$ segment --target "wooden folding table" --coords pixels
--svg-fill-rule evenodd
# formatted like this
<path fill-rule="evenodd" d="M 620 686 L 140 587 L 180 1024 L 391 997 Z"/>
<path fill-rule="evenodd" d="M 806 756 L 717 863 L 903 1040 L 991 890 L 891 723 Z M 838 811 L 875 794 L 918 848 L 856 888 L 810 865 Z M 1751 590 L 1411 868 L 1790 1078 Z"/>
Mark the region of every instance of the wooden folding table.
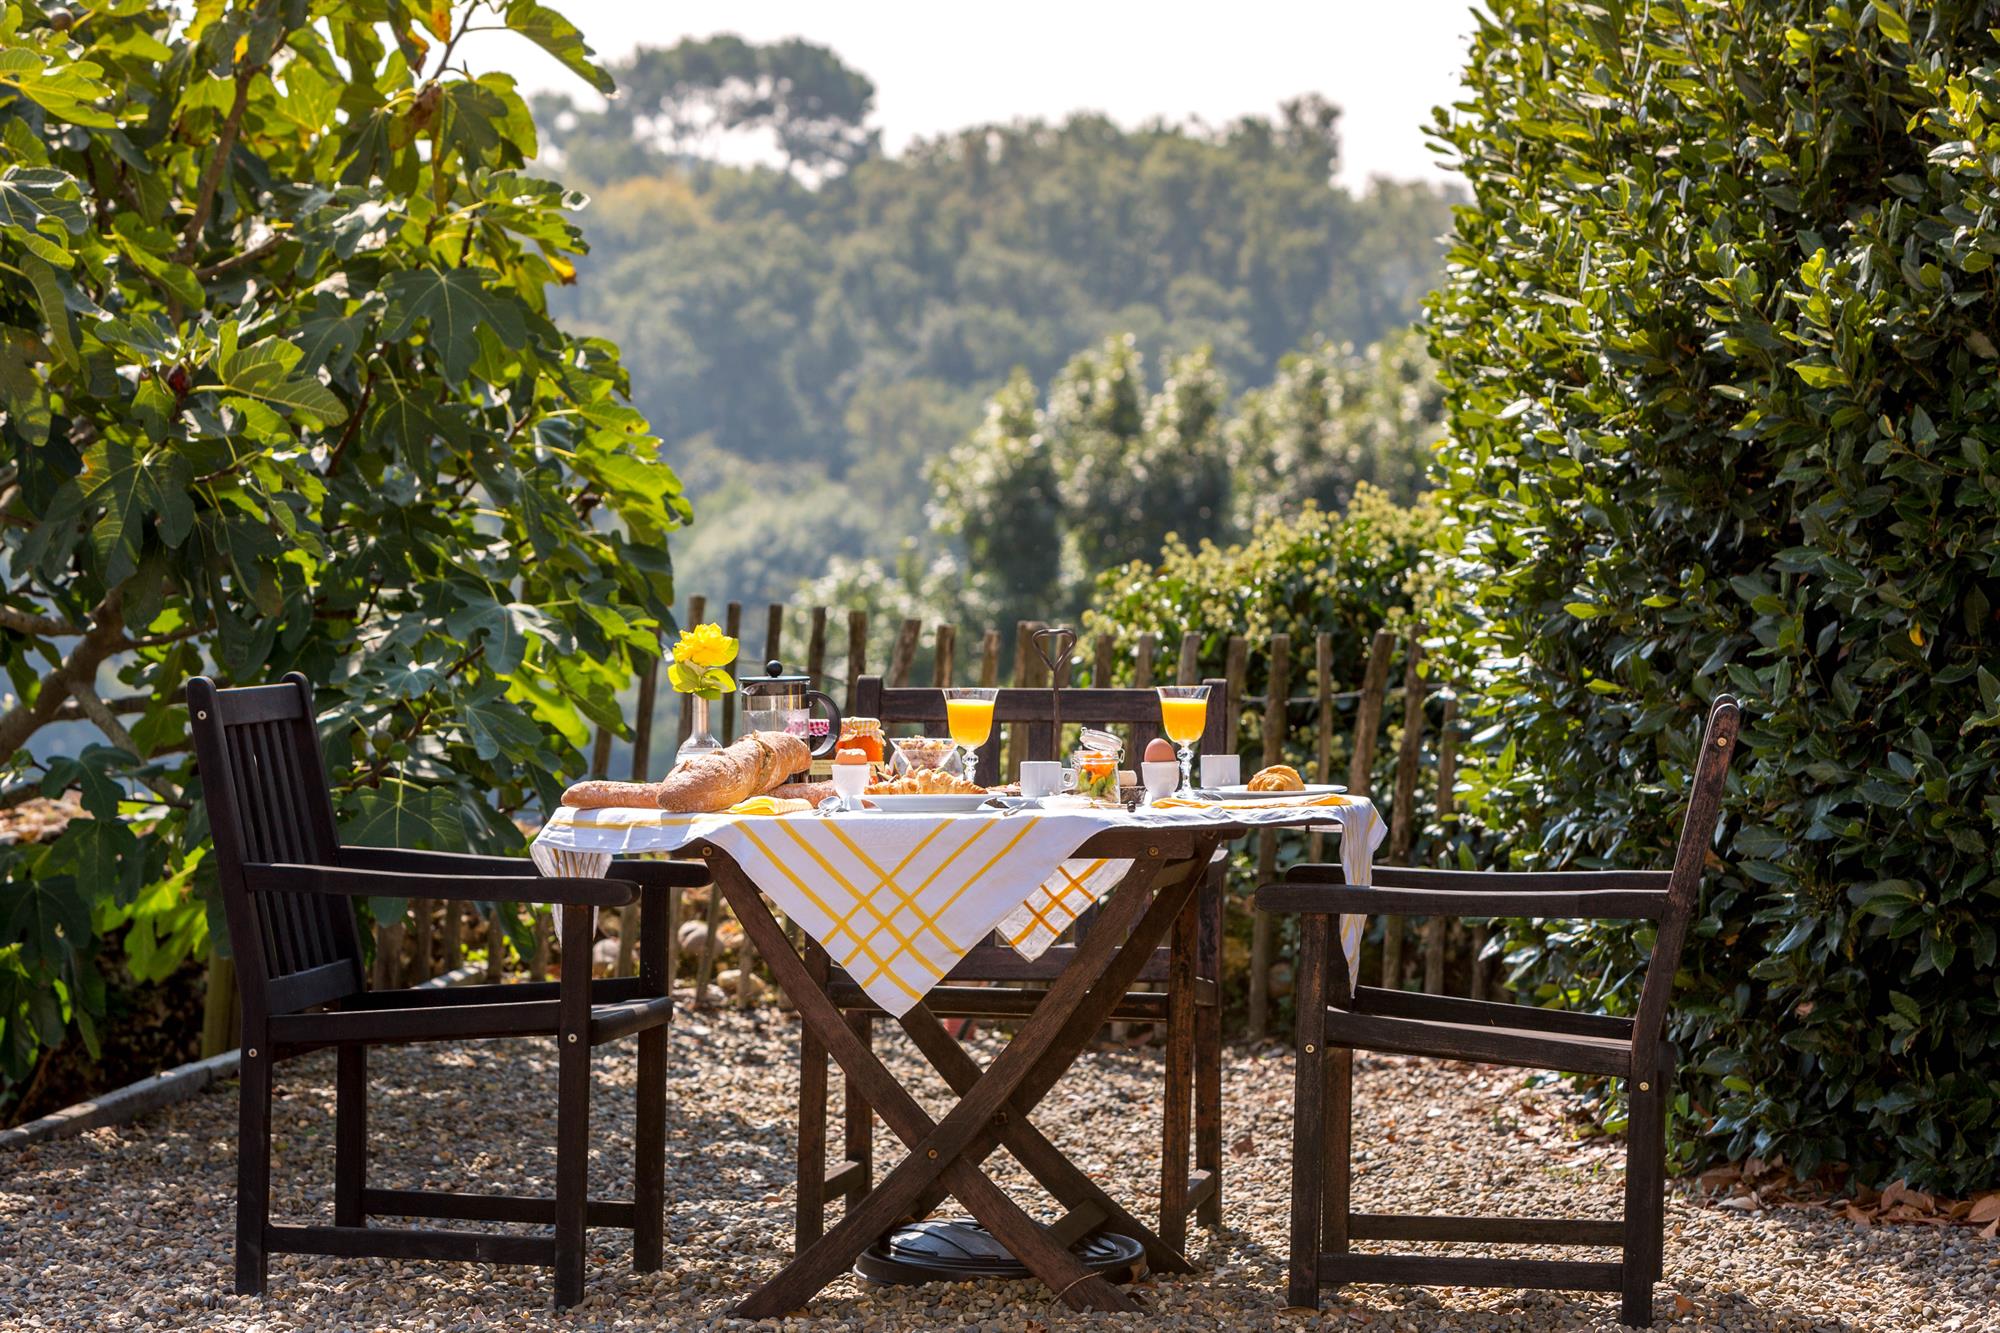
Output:
<path fill-rule="evenodd" d="M 1236 823 L 1206 822 L 1182 827 L 1118 827 L 1093 834 L 1075 855 L 1132 860 L 1131 870 L 1110 890 L 1072 959 L 1004 1048 L 983 1071 L 921 1001 L 898 1020 L 960 1100 L 936 1121 L 849 1026 L 828 991 L 830 961 L 810 938 L 796 948 L 756 888 L 726 851 L 706 842 L 699 849 L 748 936 L 797 1007 L 808 1037 L 837 1060 L 852 1085 L 910 1151 L 877 1185 L 849 1203 L 842 1221 L 814 1239 L 801 1234 L 799 1251 L 783 1269 L 747 1296 L 732 1313 L 747 1320 L 778 1316 L 797 1309 L 852 1266 L 869 1245 L 907 1219 L 925 1215 L 949 1193 L 1066 1303 L 1079 1310 L 1136 1311 L 1132 1296 L 1083 1267 L 1068 1247 L 1101 1228 L 1137 1239 L 1154 1271 L 1192 1272 L 1188 1259 L 1103 1190 L 1030 1123 L 1029 1116 L 1080 1056 L 1161 942 L 1172 937 L 1167 1059 L 1191 1060 L 1194 1036 L 1193 974 L 1197 925 L 1195 890 L 1217 844 L 1246 831 Z M 1038 1224 L 983 1170 L 982 1162 L 1003 1145 L 1068 1212 L 1050 1227 Z M 1185 1137 L 1191 1116 L 1189 1079 L 1168 1077 L 1164 1115 Z M 1183 1155 L 1178 1178 L 1162 1182 L 1168 1192 L 1188 1189 Z M 1303 810 L 1297 823 L 1319 822 Z"/>

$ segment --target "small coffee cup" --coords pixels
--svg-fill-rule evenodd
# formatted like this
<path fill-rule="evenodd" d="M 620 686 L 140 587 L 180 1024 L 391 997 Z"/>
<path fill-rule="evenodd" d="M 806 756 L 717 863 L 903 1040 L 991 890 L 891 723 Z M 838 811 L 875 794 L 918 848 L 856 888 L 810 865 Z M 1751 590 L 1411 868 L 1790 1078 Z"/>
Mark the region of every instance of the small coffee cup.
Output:
<path fill-rule="evenodd" d="M 1075 782 L 1074 771 L 1064 768 L 1058 761 L 1025 761 L 1021 764 L 1019 781 L 1023 797 L 1037 798 L 1055 795 L 1073 789 Z"/>
<path fill-rule="evenodd" d="M 1200 776 L 1202 788 L 1211 790 L 1241 784 L 1241 757 L 1235 754 L 1202 754 L 1200 758 Z"/>
<path fill-rule="evenodd" d="M 1156 801 L 1171 795 L 1178 785 L 1180 770 L 1176 761 L 1147 761 L 1142 763 L 1142 775 L 1148 801 Z"/>

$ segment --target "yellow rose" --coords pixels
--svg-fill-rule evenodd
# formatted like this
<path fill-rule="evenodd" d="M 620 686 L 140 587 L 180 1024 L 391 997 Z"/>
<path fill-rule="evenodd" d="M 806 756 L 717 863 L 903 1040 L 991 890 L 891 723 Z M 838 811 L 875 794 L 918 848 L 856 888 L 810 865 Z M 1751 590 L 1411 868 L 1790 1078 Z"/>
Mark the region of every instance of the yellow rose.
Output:
<path fill-rule="evenodd" d="M 734 661 L 738 653 L 738 641 L 722 633 L 718 625 L 711 623 L 697 626 L 680 634 L 673 653 L 675 663 L 704 668 L 712 668 L 724 666 Z"/>

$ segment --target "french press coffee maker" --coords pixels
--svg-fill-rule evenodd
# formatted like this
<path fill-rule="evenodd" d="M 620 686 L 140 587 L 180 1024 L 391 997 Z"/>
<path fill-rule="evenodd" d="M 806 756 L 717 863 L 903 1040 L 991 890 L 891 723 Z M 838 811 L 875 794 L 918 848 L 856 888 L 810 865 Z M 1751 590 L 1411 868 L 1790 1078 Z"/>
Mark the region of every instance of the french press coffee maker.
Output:
<path fill-rule="evenodd" d="M 788 732 L 806 741 L 814 760 L 829 760 L 835 751 L 840 731 L 841 713 L 831 697 L 820 690 L 809 688 L 812 678 L 804 674 L 786 674 L 781 660 L 771 659 L 766 664 L 766 676 L 741 678 L 738 683 L 745 733 L 761 731 Z M 826 718 L 812 717 L 814 704 L 823 705 Z M 809 771 L 791 775 L 790 781 L 808 780 Z"/>

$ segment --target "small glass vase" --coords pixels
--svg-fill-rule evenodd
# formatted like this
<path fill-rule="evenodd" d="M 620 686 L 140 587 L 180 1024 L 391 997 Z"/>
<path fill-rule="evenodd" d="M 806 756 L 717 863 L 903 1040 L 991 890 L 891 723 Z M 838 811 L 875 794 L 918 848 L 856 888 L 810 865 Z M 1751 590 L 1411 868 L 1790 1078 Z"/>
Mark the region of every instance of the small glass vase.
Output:
<path fill-rule="evenodd" d="M 680 743 L 676 753 L 676 762 L 721 749 L 721 744 L 710 728 L 710 706 L 713 701 L 698 694 L 690 696 L 691 714 L 691 724 L 689 737 Z"/>

